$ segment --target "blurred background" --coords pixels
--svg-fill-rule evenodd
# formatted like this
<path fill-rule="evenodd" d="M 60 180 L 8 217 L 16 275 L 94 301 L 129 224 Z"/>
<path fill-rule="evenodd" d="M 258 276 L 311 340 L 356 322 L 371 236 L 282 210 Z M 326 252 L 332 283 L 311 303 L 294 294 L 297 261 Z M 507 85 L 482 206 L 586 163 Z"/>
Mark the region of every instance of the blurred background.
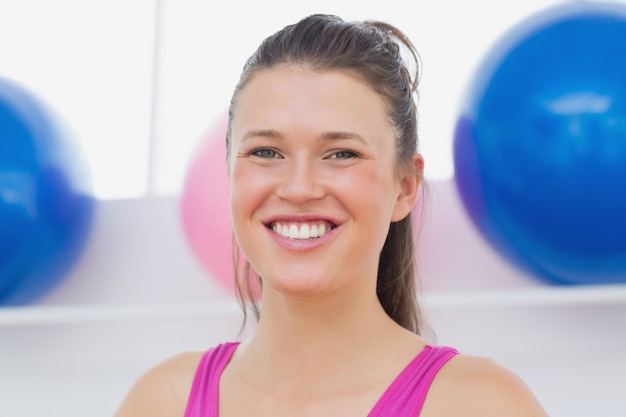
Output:
<path fill-rule="evenodd" d="M 206 217 L 220 217 L 223 208 L 195 195 L 205 192 L 214 200 L 225 192 L 221 185 L 199 191 L 192 175 L 213 175 L 211 170 L 194 174 L 194 161 L 214 161 L 208 141 L 221 137 L 223 117 L 244 62 L 264 37 L 310 13 L 335 13 L 348 20 L 377 19 L 397 25 L 414 41 L 423 61 L 419 110 L 421 147 L 430 188 L 418 257 L 422 286 L 422 301 L 438 343 L 454 346 L 467 353 L 490 356 L 519 374 L 530 386 L 552 416 L 624 416 L 626 404 L 626 278 L 568 286 L 538 278 L 502 256 L 474 225 L 455 186 L 454 133 L 469 90 L 475 87 L 480 64 L 505 33 L 530 15 L 565 2 L 532 0 L 520 1 L 338 1 L 290 2 L 281 0 L 216 2 L 208 0 L 55 0 L 3 0 L 0 4 L 0 77 L 24 89 L 53 112 L 75 148 L 74 157 L 53 158 L 62 165 L 83 163 L 82 170 L 67 175 L 90 182 L 80 190 L 91 200 L 78 211 L 87 219 L 76 233 L 73 252 L 64 254 L 65 265 L 54 270 L 57 278 L 44 289 L 21 289 L 23 297 L 0 299 L 0 416 L 111 416 L 132 382 L 153 363 L 182 350 L 203 349 L 237 337 L 242 316 L 217 262 L 203 251 L 228 244 L 219 225 L 205 226 Z M 7 206 L 17 198 L 8 191 L 10 159 L 3 161 L 1 153 L 12 151 L 0 143 L 0 204 Z M 9 220 L 0 219 L 0 250 L 10 253 Z M 0 253 L 0 296 L 9 294 L 9 272 Z M 216 227 L 215 240 L 196 235 L 206 227 Z M 0 83 L 0 99 L 12 89 Z M 194 204 L 207 210 L 198 214 L 188 207 Z"/>

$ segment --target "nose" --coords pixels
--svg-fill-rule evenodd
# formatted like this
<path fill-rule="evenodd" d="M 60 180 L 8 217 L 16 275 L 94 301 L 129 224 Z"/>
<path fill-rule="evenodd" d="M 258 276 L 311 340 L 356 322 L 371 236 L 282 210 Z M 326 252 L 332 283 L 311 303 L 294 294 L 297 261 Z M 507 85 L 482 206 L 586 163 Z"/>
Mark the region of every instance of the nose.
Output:
<path fill-rule="evenodd" d="M 282 178 L 279 185 L 276 190 L 277 197 L 296 203 L 301 203 L 322 198 L 325 194 L 324 188 L 319 170 L 316 166 L 315 162 L 308 158 L 297 158 L 289 162 L 287 168 L 284 173 L 284 178 Z"/>

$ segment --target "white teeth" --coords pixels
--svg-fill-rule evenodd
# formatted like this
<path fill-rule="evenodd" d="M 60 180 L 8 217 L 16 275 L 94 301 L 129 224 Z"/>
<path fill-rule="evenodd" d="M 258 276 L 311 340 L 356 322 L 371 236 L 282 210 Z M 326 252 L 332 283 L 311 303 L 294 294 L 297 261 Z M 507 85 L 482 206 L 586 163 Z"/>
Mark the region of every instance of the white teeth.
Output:
<path fill-rule="evenodd" d="M 276 233 L 286 238 L 302 240 L 323 237 L 331 228 L 324 222 L 319 222 L 311 224 L 309 223 L 298 223 L 300 222 L 288 223 L 274 222 L 272 225 L 272 230 Z"/>
<path fill-rule="evenodd" d="M 303 224 L 300 229 L 298 237 L 300 239 L 309 239 L 310 237 L 310 229 L 308 225 L 307 224 Z"/>

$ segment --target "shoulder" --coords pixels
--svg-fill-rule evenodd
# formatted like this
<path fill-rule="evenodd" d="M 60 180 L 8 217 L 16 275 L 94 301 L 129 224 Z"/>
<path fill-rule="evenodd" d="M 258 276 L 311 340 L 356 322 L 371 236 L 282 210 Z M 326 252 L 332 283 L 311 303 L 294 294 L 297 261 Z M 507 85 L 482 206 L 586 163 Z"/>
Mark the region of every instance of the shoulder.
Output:
<path fill-rule="evenodd" d="M 505 415 L 509 417 L 547 417 L 546 413 L 528 387 L 517 375 L 490 359 L 467 355 L 457 355 L 443 367 L 433 382 L 424 406 L 424 415 L 450 415 L 470 417 L 500 417 Z"/>
<path fill-rule="evenodd" d="M 130 389 L 114 417 L 133 417 L 149 415 L 153 417 L 181 417 L 184 413 L 196 370 L 204 352 L 186 352 L 174 356 L 159 363 L 150 369 L 139 378 Z"/>

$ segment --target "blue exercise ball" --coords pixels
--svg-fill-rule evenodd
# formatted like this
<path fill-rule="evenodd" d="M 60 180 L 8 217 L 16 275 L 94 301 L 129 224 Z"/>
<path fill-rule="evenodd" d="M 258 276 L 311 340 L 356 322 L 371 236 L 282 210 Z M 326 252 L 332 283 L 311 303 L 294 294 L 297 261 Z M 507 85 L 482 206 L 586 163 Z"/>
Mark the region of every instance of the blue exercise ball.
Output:
<path fill-rule="evenodd" d="M 598 284 L 626 282 L 626 7 L 618 4 L 576 2 L 545 10 L 524 20 L 500 39 L 479 66 L 461 109 L 454 135 L 455 182 L 465 208 L 478 230 L 495 249 L 509 261 L 545 282 L 557 284 Z"/>
<path fill-rule="evenodd" d="M 91 193 L 90 174 L 80 149 L 66 127 L 56 115 L 30 92 L 10 80 L 0 78 L 0 305 L 20 305 L 33 302 L 48 292 L 64 278 L 80 254 L 89 233 L 94 209 L 94 201 Z"/>

